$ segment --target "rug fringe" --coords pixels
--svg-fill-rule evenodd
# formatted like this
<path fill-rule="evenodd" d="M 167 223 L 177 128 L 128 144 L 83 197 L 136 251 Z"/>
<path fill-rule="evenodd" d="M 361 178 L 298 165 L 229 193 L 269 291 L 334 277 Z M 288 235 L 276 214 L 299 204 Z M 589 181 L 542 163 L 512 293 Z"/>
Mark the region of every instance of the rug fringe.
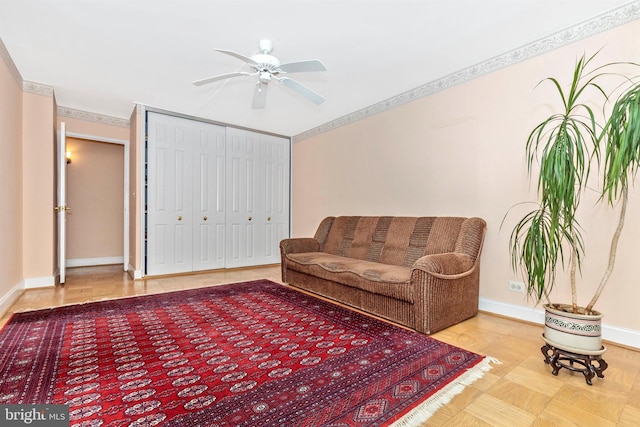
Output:
<path fill-rule="evenodd" d="M 489 357 L 485 357 L 480 363 L 463 373 L 454 381 L 446 386 L 410 412 L 392 424 L 391 427 L 410 427 L 419 426 L 426 422 L 434 415 L 436 411 L 450 402 L 454 397 L 462 392 L 464 388 L 470 385 L 477 380 L 483 377 L 485 373 L 492 369 L 491 364 L 502 364 L 499 360 Z"/>

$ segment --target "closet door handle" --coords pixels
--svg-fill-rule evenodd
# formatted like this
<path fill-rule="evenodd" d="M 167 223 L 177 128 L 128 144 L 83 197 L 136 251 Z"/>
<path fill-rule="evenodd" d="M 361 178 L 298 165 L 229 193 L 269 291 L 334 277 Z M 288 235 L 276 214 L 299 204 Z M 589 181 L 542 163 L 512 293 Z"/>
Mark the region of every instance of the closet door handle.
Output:
<path fill-rule="evenodd" d="M 178 216 L 178 221 L 181 221 L 182 220 L 182 216 Z"/>
<path fill-rule="evenodd" d="M 206 216 L 204 216 L 203 219 L 205 221 L 207 221 L 208 217 Z"/>
<path fill-rule="evenodd" d="M 269 217 L 268 216 L 267 221 L 271 221 L 271 217 Z"/>
<path fill-rule="evenodd" d="M 250 215 L 248 218 L 249 221 L 252 221 L 252 217 Z"/>

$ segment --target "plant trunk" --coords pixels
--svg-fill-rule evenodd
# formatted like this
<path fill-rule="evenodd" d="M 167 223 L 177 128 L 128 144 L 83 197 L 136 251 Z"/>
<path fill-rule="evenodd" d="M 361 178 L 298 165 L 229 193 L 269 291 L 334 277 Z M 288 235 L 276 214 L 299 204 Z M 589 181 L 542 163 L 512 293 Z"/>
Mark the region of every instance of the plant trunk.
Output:
<path fill-rule="evenodd" d="M 623 186 L 622 193 L 622 204 L 618 224 L 611 241 L 610 253 L 608 266 L 593 297 L 585 309 L 587 313 L 592 311 L 593 307 L 599 298 L 613 270 L 615 262 L 618 243 L 624 224 L 626 214 L 628 198 L 628 188 Z"/>
<path fill-rule="evenodd" d="M 577 257 L 576 250 L 573 250 L 571 257 L 570 283 L 571 286 L 572 302 L 573 313 L 578 313 L 578 302 L 576 281 Z M 573 234 L 574 242 L 576 237 L 574 232 Z"/>

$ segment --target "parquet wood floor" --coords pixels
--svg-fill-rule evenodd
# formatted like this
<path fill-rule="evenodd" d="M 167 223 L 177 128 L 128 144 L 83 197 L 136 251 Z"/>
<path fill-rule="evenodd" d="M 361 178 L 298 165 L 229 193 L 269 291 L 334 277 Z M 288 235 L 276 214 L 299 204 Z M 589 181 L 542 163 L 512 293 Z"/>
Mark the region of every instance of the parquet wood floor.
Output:
<path fill-rule="evenodd" d="M 481 312 L 478 316 L 433 335 L 437 339 L 500 360 L 485 376 L 468 387 L 434 415 L 427 423 L 432 426 L 640 426 L 640 351 L 607 344 L 608 350 L 603 356 L 609 365 L 604 379 L 593 378 L 593 386 L 587 385 L 582 374 L 562 369 L 557 376 L 553 376 L 549 366 L 544 363 L 540 347 L 544 344 L 541 337 L 543 327 Z M 6 323 L 12 312 L 107 299 L 179 290 L 204 286 L 265 278 L 280 283 L 280 266 L 271 266 L 232 270 L 224 270 L 199 274 L 156 278 L 134 281 L 118 266 L 69 269 L 66 285 L 61 287 L 26 290 L 0 321 L 0 327 Z"/>

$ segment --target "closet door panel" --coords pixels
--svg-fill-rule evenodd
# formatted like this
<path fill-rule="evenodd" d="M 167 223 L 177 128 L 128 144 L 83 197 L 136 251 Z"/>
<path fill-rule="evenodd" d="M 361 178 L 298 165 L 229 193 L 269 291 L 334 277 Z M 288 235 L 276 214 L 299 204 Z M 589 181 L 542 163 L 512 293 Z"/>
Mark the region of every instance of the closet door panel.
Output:
<path fill-rule="evenodd" d="M 264 177 L 262 190 L 263 195 L 265 232 L 264 233 L 264 263 L 276 263 L 280 261 L 279 242 L 285 238 L 289 238 L 289 219 L 290 143 L 288 139 L 263 134 L 262 141 L 263 152 L 262 159 Z"/>
<path fill-rule="evenodd" d="M 261 178 L 259 171 L 259 143 L 257 134 L 247 131 L 228 128 L 226 157 L 227 171 L 227 211 L 226 220 L 227 226 L 230 231 L 227 240 L 227 252 L 226 267 L 235 267 L 264 264 L 262 257 L 263 242 L 258 238 L 261 234 L 259 214 L 260 210 L 259 189 L 256 181 Z"/>
<path fill-rule="evenodd" d="M 227 243 L 228 250 L 232 257 L 227 257 L 227 266 L 235 267 L 276 263 L 280 262 L 279 242 L 289 236 L 289 195 L 290 141 L 286 138 L 282 138 L 244 130 L 227 129 L 228 201 L 230 208 L 227 214 L 227 223 L 234 231 Z"/>
<path fill-rule="evenodd" d="M 148 151 L 147 250 L 147 274 L 152 275 L 185 272 L 192 270 L 192 180 L 189 141 L 189 129 L 181 121 L 172 117 L 149 113 L 148 120 Z"/>
<path fill-rule="evenodd" d="M 225 189 L 225 127 L 210 124 L 194 122 L 198 138 L 194 143 L 194 172 L 194 215 L 194 233 L 193 238 L 194 242 L 193 271 L 225 268 L 225 253 L 224 249 L 225 233 L 225 203 L 224 199 Z"/>

